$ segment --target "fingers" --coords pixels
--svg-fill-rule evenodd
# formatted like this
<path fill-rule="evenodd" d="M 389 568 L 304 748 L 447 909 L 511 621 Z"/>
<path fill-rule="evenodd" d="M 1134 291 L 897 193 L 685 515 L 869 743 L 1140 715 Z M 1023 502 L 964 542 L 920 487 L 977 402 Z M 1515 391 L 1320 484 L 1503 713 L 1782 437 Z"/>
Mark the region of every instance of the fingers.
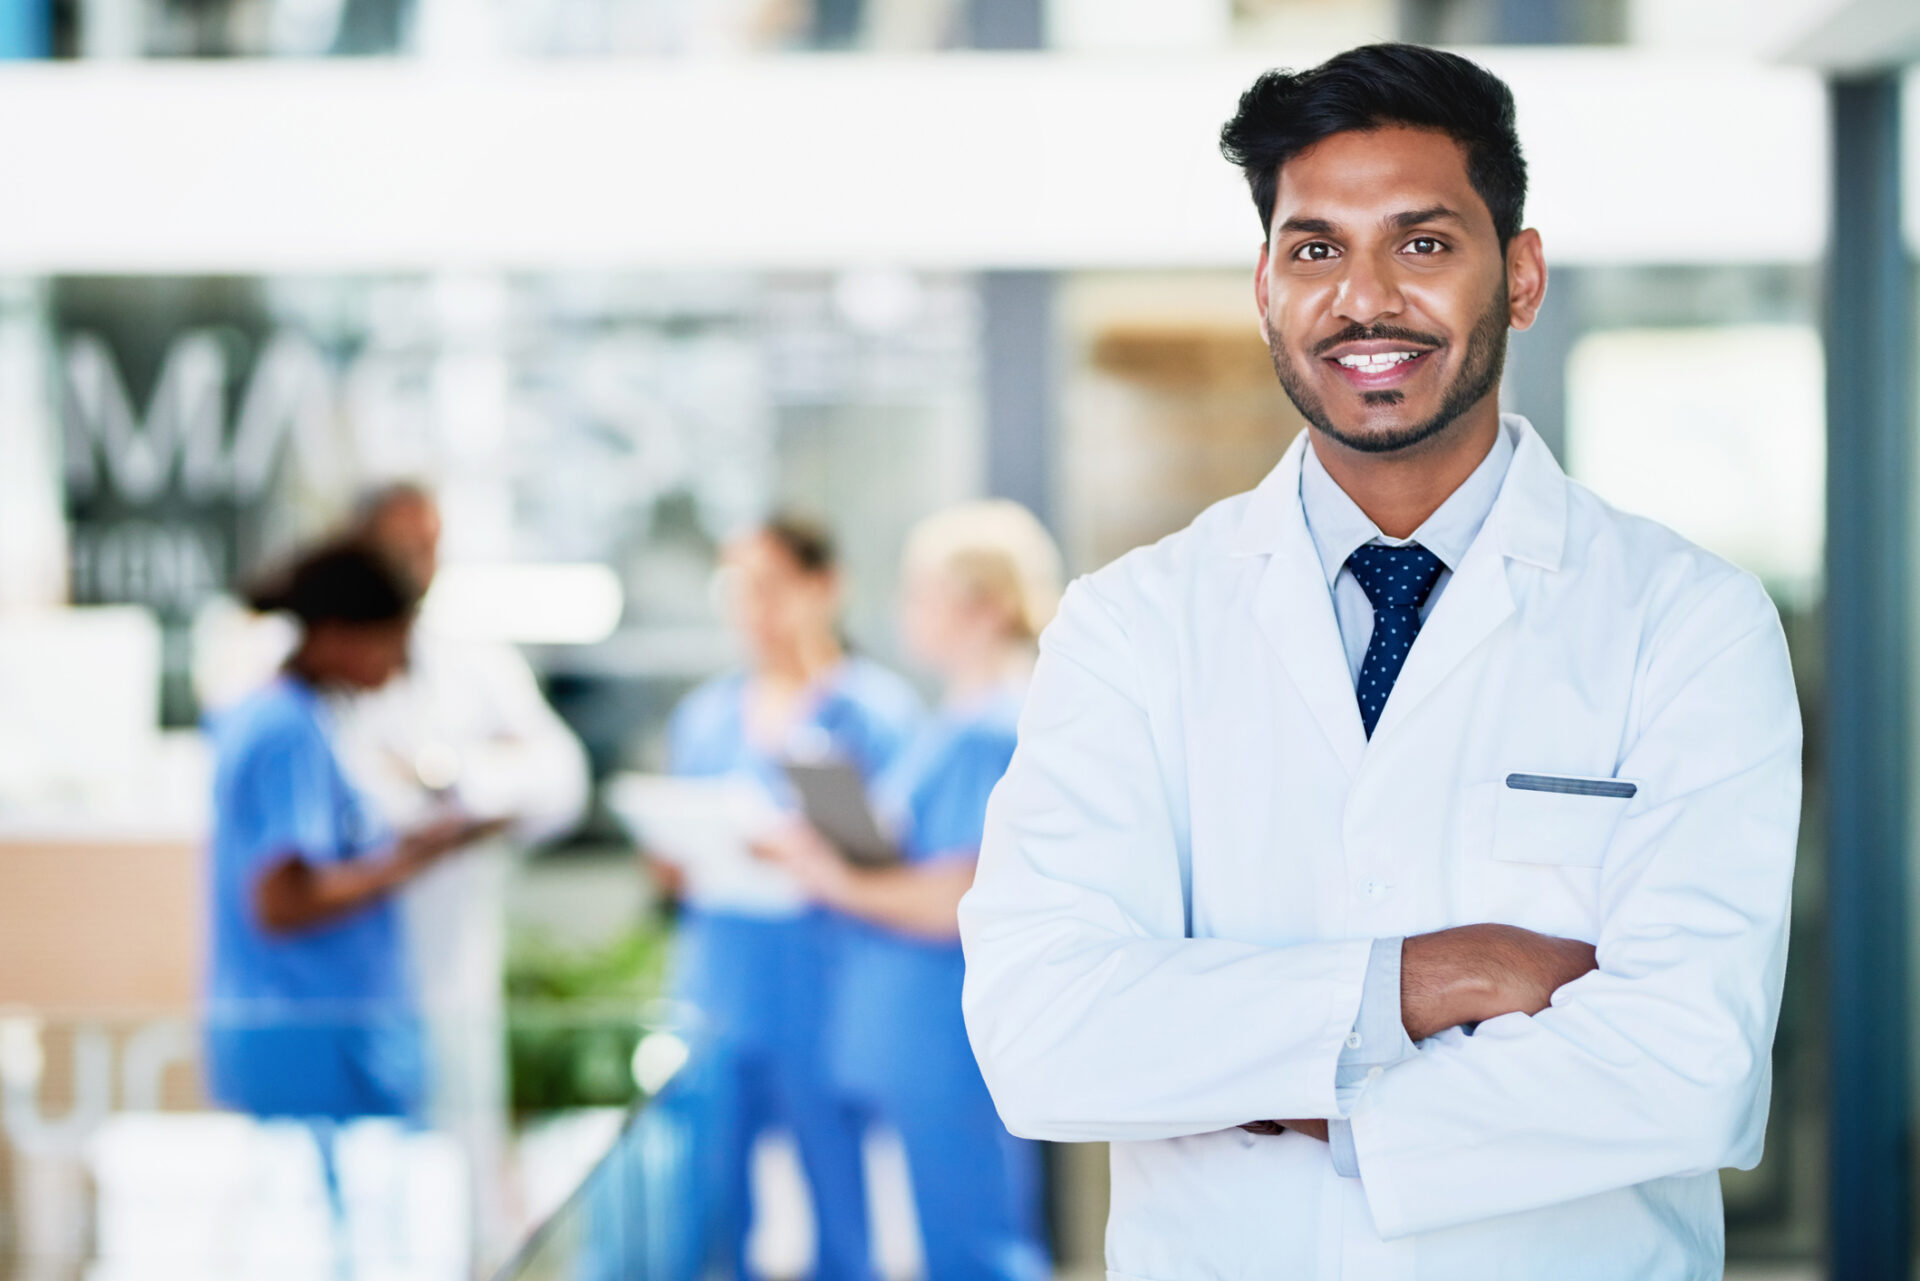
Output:
<path fill-rule="evenodd" d="M 1289 1130 L 1325 1142 L 1328 1137 L 1327 1121 L 1320 1119 L 1304 1119 L 1300 1120 L 1262 1120 L 1242 1124 L 1239 1128 L 1250 1133 L 1274 1137 Z"/>

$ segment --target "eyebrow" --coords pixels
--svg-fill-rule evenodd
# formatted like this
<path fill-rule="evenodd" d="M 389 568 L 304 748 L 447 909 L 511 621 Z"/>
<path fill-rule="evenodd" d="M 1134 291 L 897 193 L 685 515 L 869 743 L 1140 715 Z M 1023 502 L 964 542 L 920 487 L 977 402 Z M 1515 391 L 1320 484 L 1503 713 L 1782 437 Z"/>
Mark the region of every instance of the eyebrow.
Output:
<path fill-rule="evenodd" d="M 1384 226 L 1398 230 L 1438 221 L 1451 221 L 1462 224 L 1466 221 L 1458 212 L 1444 205 L 1434 205 L 1423 208 L 1389 215 L 1382 220 Z M 1277 230 L 1281 233 L 1302 233 L 1314 235 L 1333 235 L 1336 231 L 1334 224 L 1323 218 L 1294 216 L 1283 221 Z"/>
<path fill-rule="evenodd" d="M 1311 234 L 1326 235 L 1333 234 L 1335 229 L 1332 223 L 1324 219 L 1294 216 L 1287 219 L 1277 228 L 1281 232 L 1301 232 Z"/>
<path fill-rule="evenodd" d="M 1426 208 L 1394 214 L 1384 220 L 1387 226 L 1402 230 L 1425 223 L 1449 220 L 1463 224 L 1466 220 L 1457 212 L 1444 205 L 1434 205 Z"/>

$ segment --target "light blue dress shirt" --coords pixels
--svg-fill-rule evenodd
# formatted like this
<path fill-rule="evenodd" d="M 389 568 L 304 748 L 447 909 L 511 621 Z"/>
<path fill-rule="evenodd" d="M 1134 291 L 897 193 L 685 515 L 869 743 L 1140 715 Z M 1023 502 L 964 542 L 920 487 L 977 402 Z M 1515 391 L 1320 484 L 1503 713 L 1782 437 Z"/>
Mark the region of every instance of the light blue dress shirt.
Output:
<path fill-rule="evenodd" d="M 1309 442 L 1302 461 L 1300 496 L 1307 525 L 1329 586 L 1352 680 L 1357 682 L 1373 627 L 1373 606 L 1346 563 L 1355 550 L 1372 542 L 1395 547 L 1417 542 L 1441 560 L 1444 568 L 1420 611 L 1423 622 L 1428 617 L 1490 513 L 1514 454 L 1516 441 L 1503 423 L 1490 451 L 1472 473 L 1408 539 L 1387 538 L 1325 470 Z M 1338 1103 L 1348 1111 L 1368 1081 L 1417 1049 L 1402 1026 L 1400 982 L 1402 938 L 1376 939 L 1370 955 L 1359 1010 L 1335 1071 Z M 1329 1121 L 1329 1138 L 1336 1172 L 1346 1177 L 1358 1177 L 1359 1171 L 1349 1123 L 1340 1117 Z"/>

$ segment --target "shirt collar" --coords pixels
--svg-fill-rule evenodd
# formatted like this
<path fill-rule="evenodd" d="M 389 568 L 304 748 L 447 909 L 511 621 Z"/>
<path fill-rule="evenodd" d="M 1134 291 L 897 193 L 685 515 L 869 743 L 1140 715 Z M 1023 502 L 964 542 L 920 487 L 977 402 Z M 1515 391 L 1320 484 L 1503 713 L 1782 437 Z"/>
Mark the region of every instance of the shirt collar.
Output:
<path fill-rule="evenodd" d="M 1325 470 L 1308 439 L 1301 462 L 1300 497 L 1306 522 L 1328 583 L 1332 587 L 1353 551 L 1376 540 L 1392 546 L 1416 541 L 1440 559 L 1449 571 L 1456 570 L 1491 512 L 1516 450 L 1509 426 L 1503 421 L 1491 450 L 1470 475 L 1406 541 L 1387 538 Z"/>

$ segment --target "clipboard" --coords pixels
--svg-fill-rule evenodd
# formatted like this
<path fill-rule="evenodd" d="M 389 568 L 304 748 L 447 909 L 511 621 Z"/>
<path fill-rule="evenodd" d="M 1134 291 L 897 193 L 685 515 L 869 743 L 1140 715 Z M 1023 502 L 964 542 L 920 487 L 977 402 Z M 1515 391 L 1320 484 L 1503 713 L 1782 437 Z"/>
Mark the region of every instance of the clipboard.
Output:
<path fill-rule="evenodd" d="M 807 820 L 854 866 L 870 868 L 896 865 L 903 860 L 895 843 L 883 830 L 868 804 L 864 782 L 853 767 L 842 762 L 786 763 L 782 768 L 798 795 Z"/>
<path fill-rule="evenodd" d="M 741 775 L 708 778 L 623 774 L 610 781 L 606 795 L 614 813 L 650 853 L 684 869 L 687 880 L 686 900 L 695 906 L 769 918 L 791 917 L 805 910 L 808 899 L 789 873 L 752 855 L 749 842 L 781 821 L 780 810 L 759 780 Z"/>

